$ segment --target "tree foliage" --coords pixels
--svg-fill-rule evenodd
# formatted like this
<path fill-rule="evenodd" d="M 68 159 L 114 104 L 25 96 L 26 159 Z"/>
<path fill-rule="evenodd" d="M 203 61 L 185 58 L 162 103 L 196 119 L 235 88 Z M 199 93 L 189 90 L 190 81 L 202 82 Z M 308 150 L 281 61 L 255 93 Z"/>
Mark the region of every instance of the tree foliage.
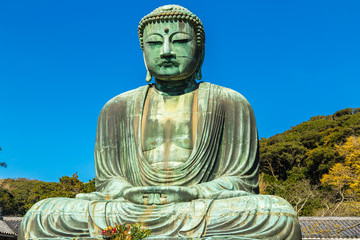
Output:
<path fill-rule="evenodd" d="M 343 163 L 337 163 L 333 166 L 331 168 L 328 174 L 324 174 L 321 179 L 321 184 L 330 186 L 339 193 L 343 200 L 347 199 L 356 201 L 358 198 L 360 201 L 360 137 L 349 136 L 347 140 L 343 145 L 336 145 L 336 149 L 340 155 L 344 157 L 345 159 Z"/>
<path fill-rule="evenodd" d="M 287 173 L 294 167 L 302 168 L 307 178 L 311 180 L 312 184 L 319 184 L 323 174 L 328 172 L 333 165 L 344 160 L 344 156 L 339 154 L 335 147 L 344 143 L 349 136 L 360 136 L 360 108 L 357 109 L 344 109 L 339 111 L 332 115 L 326 116 L 317 116 L 313 117 L 308 121 L 300 124 L 281 134 L 278 134 L 269 138 L 264 138 L 260 140 L 260 168 L 261 172 L 271 175 L 276 179 L 286 180 L 289 177 Z"/>
<path fill-rule="evenodd" d="M 260 170 L 263 175 L 263 192 L 267 194 L 275 194 L 283 197 L 288 200 L 301 215 L 331 215 L 337 213 L 341 209 L 353 216 L 354 212 L 349 210 L 349 206 L 359 206 L 360 202 L 360 146 L 360 108 L 355 109 L 347 108 L 328 116 L 316 116 L 282 133 L 269 138 L 260 140 Z"/>
<path fill-rule="evenodd" d="M 11 215 L 15 214 L 14 198 L 12 194 L 8 191 L 5 189 L 0 188 L 0 216 L 3 215 Z"/>
<path fill-rule="evenodd" d="M 5 167 L 6 169 L 7 165 L 5 162 L 4 162 L 0 162 L 0 167 Z M 0 152 L 2 150 L 0 146 Z"/>
<path fill-rule="evenodd" d="M 94 179 L 89 181 L 88 183 L 84 183 L 78 179 L 77 172 L 71 176 L 64 176 L 60 178 L 58 183 L 52 182 L 46 182 L 35 180 L 30 180 L 22 178 L 16 179 L 5 179 L 0 182 L 0 206 L 3 206 L 3 215 L 17 215 L 21 216 L 25 214 L 28 209 L 37 202 L 43 199 L 57 197 L 61 197 L 74 198 L 79 193 L 86 193 L 95 191 L 95 183 Z"/>

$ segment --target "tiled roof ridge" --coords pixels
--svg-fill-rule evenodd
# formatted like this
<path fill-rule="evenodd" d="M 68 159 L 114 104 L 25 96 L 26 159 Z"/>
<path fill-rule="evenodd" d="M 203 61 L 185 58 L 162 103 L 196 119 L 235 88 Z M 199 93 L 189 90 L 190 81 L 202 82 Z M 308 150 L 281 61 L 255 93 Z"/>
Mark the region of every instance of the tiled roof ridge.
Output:
<path fill-rule="evenodd" d="M 3 234 L 16 236 L 17 234 L 20 223 L 22 221 L 23 217 L 13 216 L 0 216 L 0 234 Z"/>
<path fill-rule="evenodd" d="M 332 238 L 334 237 L 329 238 L 325 237 L 325 238 L 323 237 L 319 238 L 321 237 L 315 238 L 317 237 L 302 237 L 303 240 L 331 240 L 329 239 L 334 240 L 359 240 L 359 238 Z"/>
<path fill-rule="evenodd" d="M 301 216 L 297 218 L 300 220 L 360 220 L 360 217 L 345 217 L 329 216 L 325 216 L 323 217 L 319 216 L 311 217 L 306 216 L 306 217 Z"/>
<path fill-rule="evenodd" d="M 360 239 L 360 217 L 299 217 L 299 221 L 301 225 L 302 231 L 303 239 Z"/>
<path fill-rule="evenodd" d="M 0 234 L 3 234 L 12 235 L 16 236 L 17 234 L 4 220 L 3 222 L 0 218 Z"/>
<path fill-rule="evenodd" d="M 20 220 L 20 222 L 23 218 L 24 217 L 14 216 L 0 216 L 0 220 L 9 221 Z"/>

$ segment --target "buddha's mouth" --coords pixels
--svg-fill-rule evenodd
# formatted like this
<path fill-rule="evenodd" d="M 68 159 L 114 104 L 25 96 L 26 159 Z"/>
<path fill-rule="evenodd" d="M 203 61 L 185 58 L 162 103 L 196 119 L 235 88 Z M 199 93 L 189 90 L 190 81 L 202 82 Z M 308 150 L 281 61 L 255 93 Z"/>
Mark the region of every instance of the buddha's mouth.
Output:
<path fill-rule="evenodd" d="M 161 61 L 158 65 L 158 66 L 163 67 L 174 67 L 174 66 L 176 67 L 180 65 L 177 61 L 171 60 L 169 61 Z"/>

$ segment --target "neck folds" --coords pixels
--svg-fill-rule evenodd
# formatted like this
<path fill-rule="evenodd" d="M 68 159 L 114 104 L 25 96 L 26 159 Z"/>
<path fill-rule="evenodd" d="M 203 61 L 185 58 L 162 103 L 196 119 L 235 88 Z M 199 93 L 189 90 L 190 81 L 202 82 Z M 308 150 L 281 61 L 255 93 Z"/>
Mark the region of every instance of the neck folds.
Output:
<path fill-rule="evenodd" d="M 197 89 L 199 84 L 195 82 L 194 76 L 192 76 L 188 78 L 183 80 L 174 80 L 170 81 L 155 79 L 155 87 L 157 90 L 169 95 L 179 95 L 191 92 Z"/>

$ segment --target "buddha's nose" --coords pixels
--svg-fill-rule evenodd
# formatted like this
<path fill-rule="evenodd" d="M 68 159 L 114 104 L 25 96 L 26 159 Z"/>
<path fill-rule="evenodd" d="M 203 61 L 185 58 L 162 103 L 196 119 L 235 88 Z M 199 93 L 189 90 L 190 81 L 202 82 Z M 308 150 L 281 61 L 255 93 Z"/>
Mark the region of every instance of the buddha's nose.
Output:
<path fill-rule="evenodd" d="M 174 52 L 172 51 L 172 47 L 170 41 L 167 39 L 166 38 L 163 44 L 162 49 L 160 56 L 162 58 L 170 58 L 175 56 Z"/>

